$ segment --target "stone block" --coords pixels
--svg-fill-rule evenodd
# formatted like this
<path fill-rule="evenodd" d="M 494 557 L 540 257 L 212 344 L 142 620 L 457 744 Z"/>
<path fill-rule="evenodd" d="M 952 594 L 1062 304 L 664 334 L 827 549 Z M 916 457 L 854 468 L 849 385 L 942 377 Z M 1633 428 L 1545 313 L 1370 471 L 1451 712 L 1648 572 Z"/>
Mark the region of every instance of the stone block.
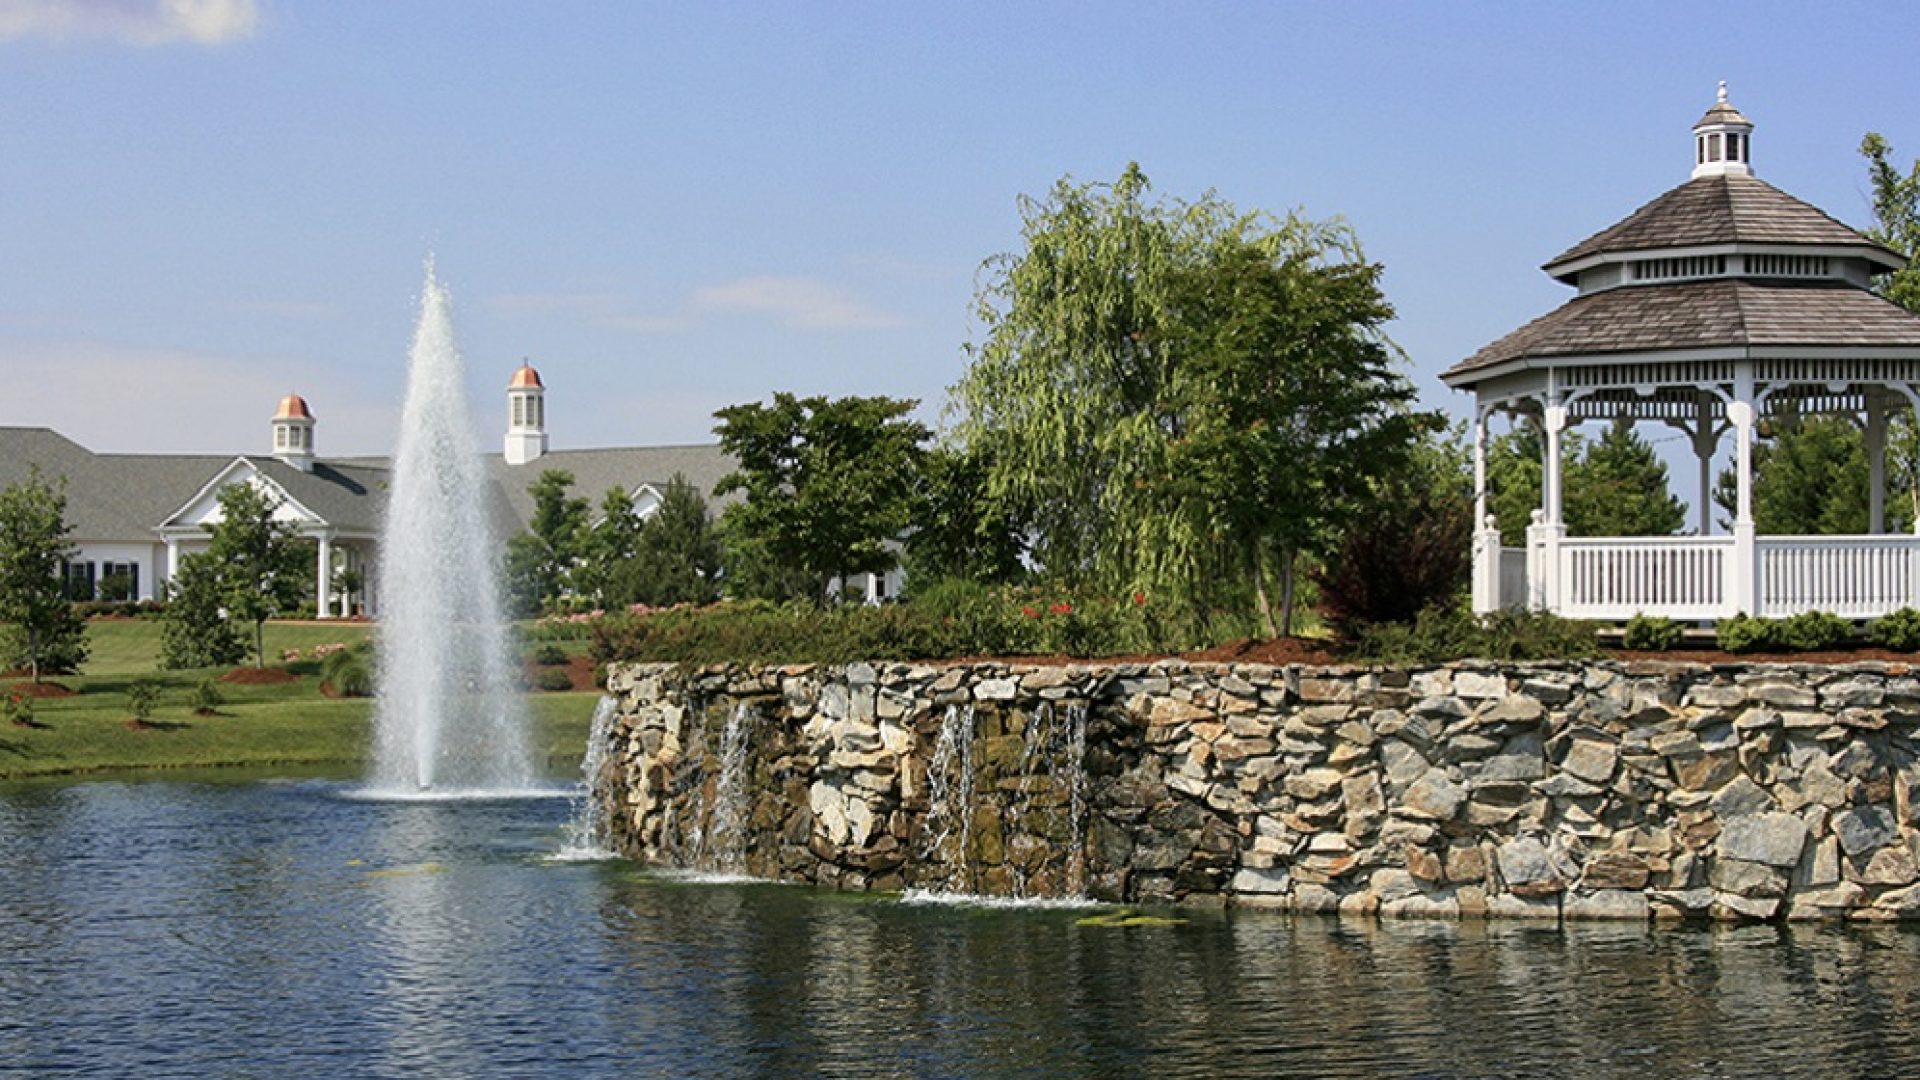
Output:
<path fill-rule="evenodd" d="M 1610 919 L 1647 920 L 1650 914 L 1650 906 L 1646 894 L 1639 889 L 1610 888 L 1591 891 L 1581 890 L 1570 891 L 1562 899 L 1562 914 L 1567 919 Z"/>
<path fill-rule="evenodd" d="M 1231 880 L 1230 887 L 1233 892 L 1258 895 L 1283 894 L 1292 887 L 1291 875 L 1286 869 L 1242 867 Z"/>
<path fill-rule="evenodd" d="M 1508 695 L 1507 678 L 1500 673 L 1459 670 L 1453 674 L 1453 694 L 1458 697 L 1477 699 L 1504 698 Z"/>
<path fill-rule="evenodd" d="M 1429 769 L 1405 791 L 1400 800 L 1398 809 L 1409 816 L 1442 822 L 1452 820 L 1465 800 L 1466 792 L 1441 769 Z"/>
<path fill-rule="evenodd" d="M 1575 739 L 1560 766 L 1568 773 L 1593 784 L 1606 784 L 1611 778 L 1618 759 L 1618 749 L 1614 744 L 1594 739 Z"/>
<path fill-rule="evenodd" d="M 1791 868 L 1798 864 L 1807 836 L 1806 824 L 1794 815 L 1776 812 L 1748 814 L 1724 820 L 1716 846 L 1716 854 L 1723 860 L 1745 861 L 1777 868 Z"/>
<path fill-rule="evenodd" d="M 1857 856 L 1870 853 L 1899 839 L 1900 833 L 1892 813 L 1882 806 L 1860 806 L 1841 810 L 1832 816 L 1832 827 L 1842 849 L 1848 856 Z"/>

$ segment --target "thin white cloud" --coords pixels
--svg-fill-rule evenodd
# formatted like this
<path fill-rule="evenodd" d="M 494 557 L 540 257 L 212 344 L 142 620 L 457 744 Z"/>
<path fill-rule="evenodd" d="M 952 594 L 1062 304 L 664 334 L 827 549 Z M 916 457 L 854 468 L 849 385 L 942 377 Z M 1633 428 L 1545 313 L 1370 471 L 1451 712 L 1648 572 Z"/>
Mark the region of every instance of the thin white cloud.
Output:
<path fill-rule="evenodd" d="M 762 314 L 786 326 L 810 329 L 839 329 L 899 326 L 903 320 L 868 306 L 843 290 L 812 278 L 767 276 L 743 278 L 697 290 L 692 301 L 697 310 L 722 313 L 739 312 Z"/>
<path fill-rule="evenodd" d="M 137 46 L 180 44 L 211 46 L 228 44 L 250 37 L 259 24 L 258 0 L 0 0 L 0 42 L 27 38 L 68 39 L 104 39 Z"/>
<path fill-rule="evenodd" d="M 0 398 L 0 425 L 49 427 L 96 451 L 149 452 L 265 453 L 269 447 L 270 419 L 279 397 L 293 390 L 307 397 L 318 419 L 317 440 L 322 456 L 381 453 L 389 447 L 399 418 L 396 403 L 370 401 L 356 379 L 326 363 L 282 358 L 242 358 L 86 341 L 0 341 L 0 369 L 8 373 L 9 391 Z"/>
<path fill-rule="evenodd" d="M 880 328 L 904 325 L 906 320 L 873 307 L 839 287 L 808 277 L 754 276 L 722 282 L 695 290 L 677 313 L 638 313 L 624 296 L 604 292 L 507 294 L 489 298 L 486 303 L 493 312 L 507 318 L 575 318 L 603 328 L 653 333 L 683 331 L 705 322 L 741 315 L 771 319 L 781 325 L 797 329 L 832 330 Z"/>

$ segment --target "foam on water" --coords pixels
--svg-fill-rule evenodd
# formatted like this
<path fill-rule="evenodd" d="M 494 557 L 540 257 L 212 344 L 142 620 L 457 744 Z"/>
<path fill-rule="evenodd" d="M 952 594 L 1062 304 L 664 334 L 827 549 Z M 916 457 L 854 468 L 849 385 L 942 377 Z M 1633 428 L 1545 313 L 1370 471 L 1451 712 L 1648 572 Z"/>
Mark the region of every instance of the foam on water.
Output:
<path fill-rule="evenodd" d="M 1014 897 L 952 892 L 915 888 L 902 892 L 898 902 L 910 906 L 930 906 L 1042 910 L 1081 910 L 1107 908 L 1113 905 L 1079 896 L 1065 897 Z"/>

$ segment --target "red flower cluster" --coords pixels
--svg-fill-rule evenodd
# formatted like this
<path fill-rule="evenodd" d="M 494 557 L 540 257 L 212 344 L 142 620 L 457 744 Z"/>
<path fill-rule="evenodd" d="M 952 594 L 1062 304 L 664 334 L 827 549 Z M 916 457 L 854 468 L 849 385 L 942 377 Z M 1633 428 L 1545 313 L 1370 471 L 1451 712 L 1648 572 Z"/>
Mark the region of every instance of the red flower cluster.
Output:
<path fill-rule="evenodd" d="M 1032 606 L 1028 605 L 1023 605 L 1021 609 L 1023 616 L 1036 619 L 1040 617 L 1040 612 Z"/>
<path fill-rule="evenodd" d="M 1073 610 L 1071 604 L 1066 602 L 1058 602 L 1050 606 L 1049 610 L 1052 614 L 1059 615 L 1069 614 Z"/>

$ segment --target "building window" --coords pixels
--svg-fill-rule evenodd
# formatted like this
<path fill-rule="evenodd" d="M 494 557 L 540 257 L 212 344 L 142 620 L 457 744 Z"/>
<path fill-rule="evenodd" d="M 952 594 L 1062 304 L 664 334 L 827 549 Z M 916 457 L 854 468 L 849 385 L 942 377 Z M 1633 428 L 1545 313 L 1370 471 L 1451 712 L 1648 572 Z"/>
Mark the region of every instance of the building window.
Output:
<path fill-rule="evenodd" d="M 520 395 L 514 395 L 511 401 L 511 424 L 516 427 L 525 426 L 525 399 Z"/>
<path fill-rule="evenodd" d="M 95 564 L 88 561 L 72 561 L 67 564 L 66 582 L 68 599 L 78 601 L 89 601 L 95 599 Z"/>
<path fill-rule="evenodd" d="M 542 398 L 535 397 L 530 399 L 533 413 L 532 426 L 537 427 L 544 427 L 544 403 Z"/>

